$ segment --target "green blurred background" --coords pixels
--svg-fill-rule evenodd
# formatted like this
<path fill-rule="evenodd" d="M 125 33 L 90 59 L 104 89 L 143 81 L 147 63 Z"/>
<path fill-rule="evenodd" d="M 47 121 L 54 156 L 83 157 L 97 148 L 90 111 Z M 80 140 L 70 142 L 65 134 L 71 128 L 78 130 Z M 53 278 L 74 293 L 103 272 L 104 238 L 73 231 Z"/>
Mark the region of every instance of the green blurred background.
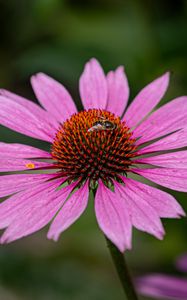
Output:
<path fill-rule="evenodd" d="M 106 72 L 120 65 L 125 65 L 131 89 L 131 99 L 146 84 L 167 70 L 171 71 L 171 84 L 162 104 L 177 96 L 185 94 L 187 85 L 187 1 L 183 0 L 172 1 L 130 0 L 126 1 L 118 0 L 70 0 L 0 0 L 0 87 L 6 88 L 36 101 L 29 83 L 30 74 L 40 71 L 45 72 L 62 82 L 71 92 L 79 108 L 81 107 L 78 91 L 78 79 L 82 71 L 84 63 L 91 57 L 96 57 L 102 64 Z M 58 243 L 46 240 L 46 229 L 26 238 L 8 245 L 0 247 L 0 300 L 6 300 L 76 300 L 83 300 L 124 299 L 122 290 L 109 256 L 104 239 L 98 229 L 93 211 L 92 199 L 88 209 L 79 221 L 62 235 Z M 187 250 L 187 222 L 185 218 L 179 220 L 163 220 L 167 233 L 165 239 L 161 242 L 146 234 L 134 230 L 133 241 L 133 250 L 127 253 L 127 258 L 134 275 L 157 271 L 171 273 L 175 272 L 172 262 L 177 255 Z M 47 145 L 0 127 L 1 142 L 20 142 L 45 148 Z M 173 193 L 187 211 L 187 204 L 185 195 L 181 193 Z"/>

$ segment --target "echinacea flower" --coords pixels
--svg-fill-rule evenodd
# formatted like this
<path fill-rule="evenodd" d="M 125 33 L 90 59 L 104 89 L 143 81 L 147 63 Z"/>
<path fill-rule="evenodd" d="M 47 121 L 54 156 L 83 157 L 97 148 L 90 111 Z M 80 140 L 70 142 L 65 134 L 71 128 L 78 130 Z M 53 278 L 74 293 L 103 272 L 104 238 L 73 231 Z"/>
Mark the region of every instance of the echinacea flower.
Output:
<path fill-rule="evenodd" d="M 80 95 L 85 110 L 78 112 L 72 99 L 65 87 L 45 74 L 40 73 L 32 77 L 31 81 L 35 94 L 43 108 L 30 101 L 5 90 L 0 91 L 0 124 L 26 135 L 35 138 L 48 142 L 50 146 L 49 152 L 25 145 L 0 143 L 0 172 L 18 172 L 14 174 L 0 176 L 0 197 L 11 196 L 0 204 L 0 229 L 7 228 L 0 239 L 0 243 L 7 243 L 37 231 L 52 221 L 48 233 L 48 238 L 57 240 L 60 234 L 79 218 L 86 208 L 90 191 L 93 190 L 95 195 L 95 211 L 98 224 L 102 231 L 117 247 L 122 252 L 131 247 L 132 226 L 153 235 L 159 239 L 163 239 L 164 231 L 160 218 L 177 218 L 185 214 L 182 208 L 170 194 L 150 185 L 150 181 L 162 186 L 179 191 L 187 191 L 187 151 L 175 151 L 187 146 L 187 97 L 180 97 L 152 112 L 165 93 L 169 83 L 169 73 L 165 74 L 146 86 L 135 98 L 126 110 L 129 93 L 128 82 L 122 66 L 104 76 L 103 70 L 96 59 L 91 59 L 86 65 L 79 83 Z M 148 184 L 141 183 L 141 176 L 149 180 Z M 136 180 L 130 177 L 136 173 Z"/>
<path fill-rule="evenodd" d="M 151 274 L 143 276 L 137 279 L 136 283 L 138 291 L 143 295 L 152 297 L 157 299 L 161 299 L 180 300 L 186 300 L 187 298 L 187 278 L 183 278 L 178 276 L 174 276 L 165 274 L 155 273 L 157 274 Z M 187 254 L 185 254 L 178 258 L 176 262 L 176 265 L 179 271 L 187 272 Z"/>

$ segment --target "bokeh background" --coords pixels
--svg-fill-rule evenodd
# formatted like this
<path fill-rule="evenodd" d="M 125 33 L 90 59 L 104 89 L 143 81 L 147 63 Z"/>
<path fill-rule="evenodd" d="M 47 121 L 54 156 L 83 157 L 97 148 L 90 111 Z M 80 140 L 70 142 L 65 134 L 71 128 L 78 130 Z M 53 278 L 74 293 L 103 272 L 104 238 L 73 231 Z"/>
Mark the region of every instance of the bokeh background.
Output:
<path fill-rule="evenodd" d="M 131 89 L 131 99 L 146 84 L 167 70 L 171 70 L 171 84 L 162 104 L 177 96 L 185 94 L 187 90 L 187 1 L 183 0 L 172 1 L 168 0 L 159 0 L 155 1 L 147 0 L 70 0 L 0 0 L 0 87 L 8 89 L 36 101 L 29 82 L 30 75 L 39 71 L 45 72 L 62 82 L 71 92 L 79 108 L 81 107 L 78 91 L 78 79 L 82 71 L 84 63 L 91 57 L 95 57 L 100 60 L 106 72 L 120 65 L 125 65 Z M 79 221 L 62 235 L 58 243 L 46 240 L 46 229 L 19 241 L 0 247 L 0 300 L 82 300 L 125 299 L 107 250 L 104 239 L 97 226 L 93 210 L 93 201 L 91 200 L 87 211 Z M 133 239 L 133 250 L 127 253 L 128 262 L 132 269 L 134 276 L 152 272 L 176 273 L 173 263 L 174 258 L 181 253 L 187 251 L 187 222 L 185 218 L 179 220 L 163 220 L 167 233 L 165 239 L 161 242 L 146 234 L 134 230 Z M 47 145 L 41 142 L 23 136 L 0 126 L 0 141 L 26 143 L 46 149 Z M 187 211 L 187 204 L 185 193 L 173 193 Z"/>

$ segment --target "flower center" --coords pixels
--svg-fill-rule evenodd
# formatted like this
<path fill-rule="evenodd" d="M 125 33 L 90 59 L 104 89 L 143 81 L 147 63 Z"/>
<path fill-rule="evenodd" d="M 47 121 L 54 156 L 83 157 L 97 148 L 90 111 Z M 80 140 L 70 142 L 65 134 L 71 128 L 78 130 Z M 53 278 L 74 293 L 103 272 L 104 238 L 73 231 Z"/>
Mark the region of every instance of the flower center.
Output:
<path fill-rule="evenodd" d="M 78 179 L 81 181 L 88 179 L 90 180 L 90 186 L 97 182 L 99 178 L 107 185 L 113 179 L 119 180 L 119 175 L 125 174 L 132 162 L 131 158 L 135 156 L 134 150 L 136 149 L 135 143 L 135 139 L 132 139 L 132 134 L 126 124 L 113 114 L 107 111 L 96 109 L 91 109 L 87 111 L 82 111 L 76 114 L 72 115 L 70 119 L 66 120 L 60 127 L 53 142 L 51 152 L 53 159 L 57 161 L 57 164 L 60 170 L 61 176 L 68 177 L 69 181 Z"/>

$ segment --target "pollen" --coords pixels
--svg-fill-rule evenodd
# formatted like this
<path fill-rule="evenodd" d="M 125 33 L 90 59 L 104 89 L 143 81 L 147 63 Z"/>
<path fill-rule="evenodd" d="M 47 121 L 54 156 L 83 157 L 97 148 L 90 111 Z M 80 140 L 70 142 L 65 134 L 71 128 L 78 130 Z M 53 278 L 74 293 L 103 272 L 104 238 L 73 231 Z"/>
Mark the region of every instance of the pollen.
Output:
<path fill-rule="evenodd" d="M 82 111 L 73 115 L 61 125 L 57 133 L 51 148 L 51 155 L 56 162 L 60 170 L 61 176 L 67 177 L 70 181 L 78 179 L 82 181 L 89 179 L 90 183 L 97 182 L 100 178 L 106 185 L 113 180 L 111 179 L 119 179 L 120 175 L 124 175 L 132 163 L 131 159 L 135 156 L 135 152 L 136 148 L 135 141 L 132 137 L 132 133 L 125 123 L 121 121 L 121 119 L 108 111 L 96 109 L 91 109 L 87 111 Z"/>
<path fill-rule="evenodd" d="M 34 169 L 35 168 L 35 164 L 33 163 L 28 163 L 24 166 L 26 166 L 26 168 L 30 169 Z"/>

